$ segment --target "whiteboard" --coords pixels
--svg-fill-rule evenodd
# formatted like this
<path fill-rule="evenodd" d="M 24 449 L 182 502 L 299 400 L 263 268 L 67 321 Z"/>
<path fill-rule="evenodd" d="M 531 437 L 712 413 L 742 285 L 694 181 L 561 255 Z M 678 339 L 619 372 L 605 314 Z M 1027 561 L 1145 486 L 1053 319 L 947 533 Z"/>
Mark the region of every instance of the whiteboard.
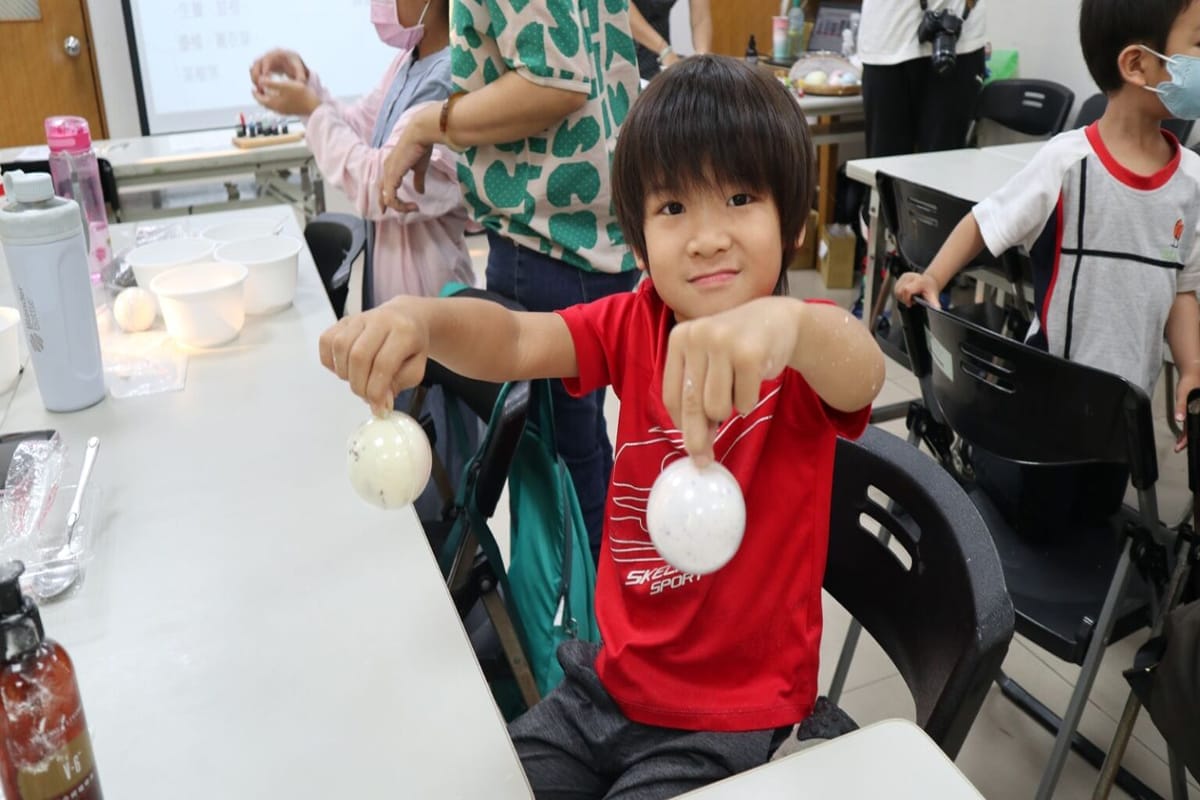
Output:
<path fill-rule="evenodd" d="M 366 94 L 377 85 L 397 51 L 380 42 L 370 21 L 370 0 L 122 0 L 137 91 L 142 134 L 154 134 L 235 126 L 238 114 L 269 114 L 252 99 L 249 69 L 254 59 L 276 46 L 297 51 L 335 97 L 350 98 Z"/>

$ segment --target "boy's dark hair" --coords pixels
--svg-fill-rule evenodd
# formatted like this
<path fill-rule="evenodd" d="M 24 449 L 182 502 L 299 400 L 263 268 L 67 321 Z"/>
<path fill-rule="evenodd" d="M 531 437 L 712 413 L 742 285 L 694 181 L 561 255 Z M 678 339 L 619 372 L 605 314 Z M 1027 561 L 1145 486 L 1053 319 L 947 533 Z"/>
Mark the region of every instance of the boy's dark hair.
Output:
<path fill-rule="evenodd" d="M 771 194 L 779 212 L 783 252 L 778 293 L 786 288 L 786 267 L 794 254 L 796 240 L 808 219 L 815 191 L 814 151 L 806 120 L 794 95 L 773 76 L 729 57 L 706 55 L 686 58 L 655 77 L 635 102 L 620 129 L 612 169 L 612 188 L 616 213 L 627 243 L 642 260 L 647 259 L 644 226 L 646 196 L 660 192 L 670 193 L 732 184 Z"/>
<path fill-rule="evenodd" d="M 1121 89 L 1124 83 L 1118 65 L 1118 55 L 1129 45 L 1141 44 L 1165 54 L 1168 35 L 1177 18 L 1193 0 L 1083 0 L 1080 10 L 1080 39 L 1083 55 L 1090 73 L 1102 92 L 1108 93 Z"/>

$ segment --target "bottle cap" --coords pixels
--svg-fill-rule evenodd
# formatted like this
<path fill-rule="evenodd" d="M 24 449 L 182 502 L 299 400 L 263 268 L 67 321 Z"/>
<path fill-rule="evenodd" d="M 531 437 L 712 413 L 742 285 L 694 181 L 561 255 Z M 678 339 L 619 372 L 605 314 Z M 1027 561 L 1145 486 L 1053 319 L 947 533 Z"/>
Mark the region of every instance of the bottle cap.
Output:
<path fill-rule="evenodd" d="M 51 152 L 80 152 L 88 150 L 92 144 L 89 125 L 86 119 L 76 116 L 57 116 L 45 118 L 44 126 L 47 143 Z"/>
<path fill-rule="evenodd" d="M 19 586 L 19 579 L 24 571 L 24 564 L 20 561 L 14 560 L 0 563 L 0 619 L 22 612 L 24 604 L 24 599 Z"/>
<path fill-rule="evenodd" d="M 44 640 L 44 631 L 38 609 L 34 602 L 21 593 L 19 580 L 24 571 L 24 564 L 18 560 L 0 564 L 0 662 L 9 662 L 36 648 Z"/>
<path fill-rule="evenodd" d="M 81 213 L 75 201 L 54 197 L 51 177 L 44 173 L 27 174 L 16 170 L 4 174 L 3 179 L 9 202 L 0 206 L 0 242 L 30 245 L 54 242 L 76 235 L 83 235 Z"/>
<path fill-rule="evenodd" d="M 4 174 L 3 183 L 6 193 L 14 200 L 19 203 L 35 203 L 47 201 L 54 197 L 53 186 L 51 176 L 46 173 L 26 173 L 20 170 L 15 170 Z"/>

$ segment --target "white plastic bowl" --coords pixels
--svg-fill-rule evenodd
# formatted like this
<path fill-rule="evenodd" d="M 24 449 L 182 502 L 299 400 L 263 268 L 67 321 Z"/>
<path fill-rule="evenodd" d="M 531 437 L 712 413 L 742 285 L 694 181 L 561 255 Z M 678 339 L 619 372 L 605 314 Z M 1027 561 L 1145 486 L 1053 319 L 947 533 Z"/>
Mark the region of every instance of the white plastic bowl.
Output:
<path fill-rule="evenodd" d="M 246 284 L 246 312 L 252 314 L 264 314 L 276 312 L 286 308 L 293 302 L 297 283 L 299 254 L 302 246 L 301 240 L 288 236 L 267 236 L 225 244 L 218 247 L 213 256 L 219 262 L 243 265 L 249 272 Z"/>
<path fill-rule="evenodd" d="M 179 267 L 163 273 L 153 280 L 151 289 L 157 296 L 168 333 L 181 344 L 196 347 L 213 347 L 225 344 L 237 338 L 244 324 L 245 314 L 244 285 L 248 274 L 246 268 L 239 265 L 214 262 L 206 262 Z"/>
<path fill-rule="evenodd" d="M 180 266 L 212 260 L 212 253 L 216 246 L 214 242 L 201 238 L 175 238 L 148 243 L 135 248 L 126 255 L 126 261 L 132 269 L 138 284 L 148 290 L 155 277 L 167 271 Z"/>
<path fill-rule="evenodd" d="M 264 215 L 247 217 L 216 224 L 203 229 L 200 236 L 220 244 L 264 237 L 279 234 L 283 227 L 285 219 L 281 216 L 270 216 Z"/>

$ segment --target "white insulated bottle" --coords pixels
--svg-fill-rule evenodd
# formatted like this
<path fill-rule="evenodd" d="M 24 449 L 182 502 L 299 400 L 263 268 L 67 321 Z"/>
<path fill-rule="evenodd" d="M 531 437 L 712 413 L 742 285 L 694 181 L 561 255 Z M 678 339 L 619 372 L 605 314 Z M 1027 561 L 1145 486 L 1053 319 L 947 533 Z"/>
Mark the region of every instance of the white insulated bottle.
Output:
<path fill-rule="evenodd" d="M 7 262 L 42 401 L 47 410 L 55 412 L 75 411 L 95 404 L 104 397 L 105 387 L 98 331 L 89 276 L 89 264 L 79 208 L 75 201 L 54 197 L 51 176 L 13 171 L 2 176 L 9 204 L 0 208 L 0 240 Z"/>

